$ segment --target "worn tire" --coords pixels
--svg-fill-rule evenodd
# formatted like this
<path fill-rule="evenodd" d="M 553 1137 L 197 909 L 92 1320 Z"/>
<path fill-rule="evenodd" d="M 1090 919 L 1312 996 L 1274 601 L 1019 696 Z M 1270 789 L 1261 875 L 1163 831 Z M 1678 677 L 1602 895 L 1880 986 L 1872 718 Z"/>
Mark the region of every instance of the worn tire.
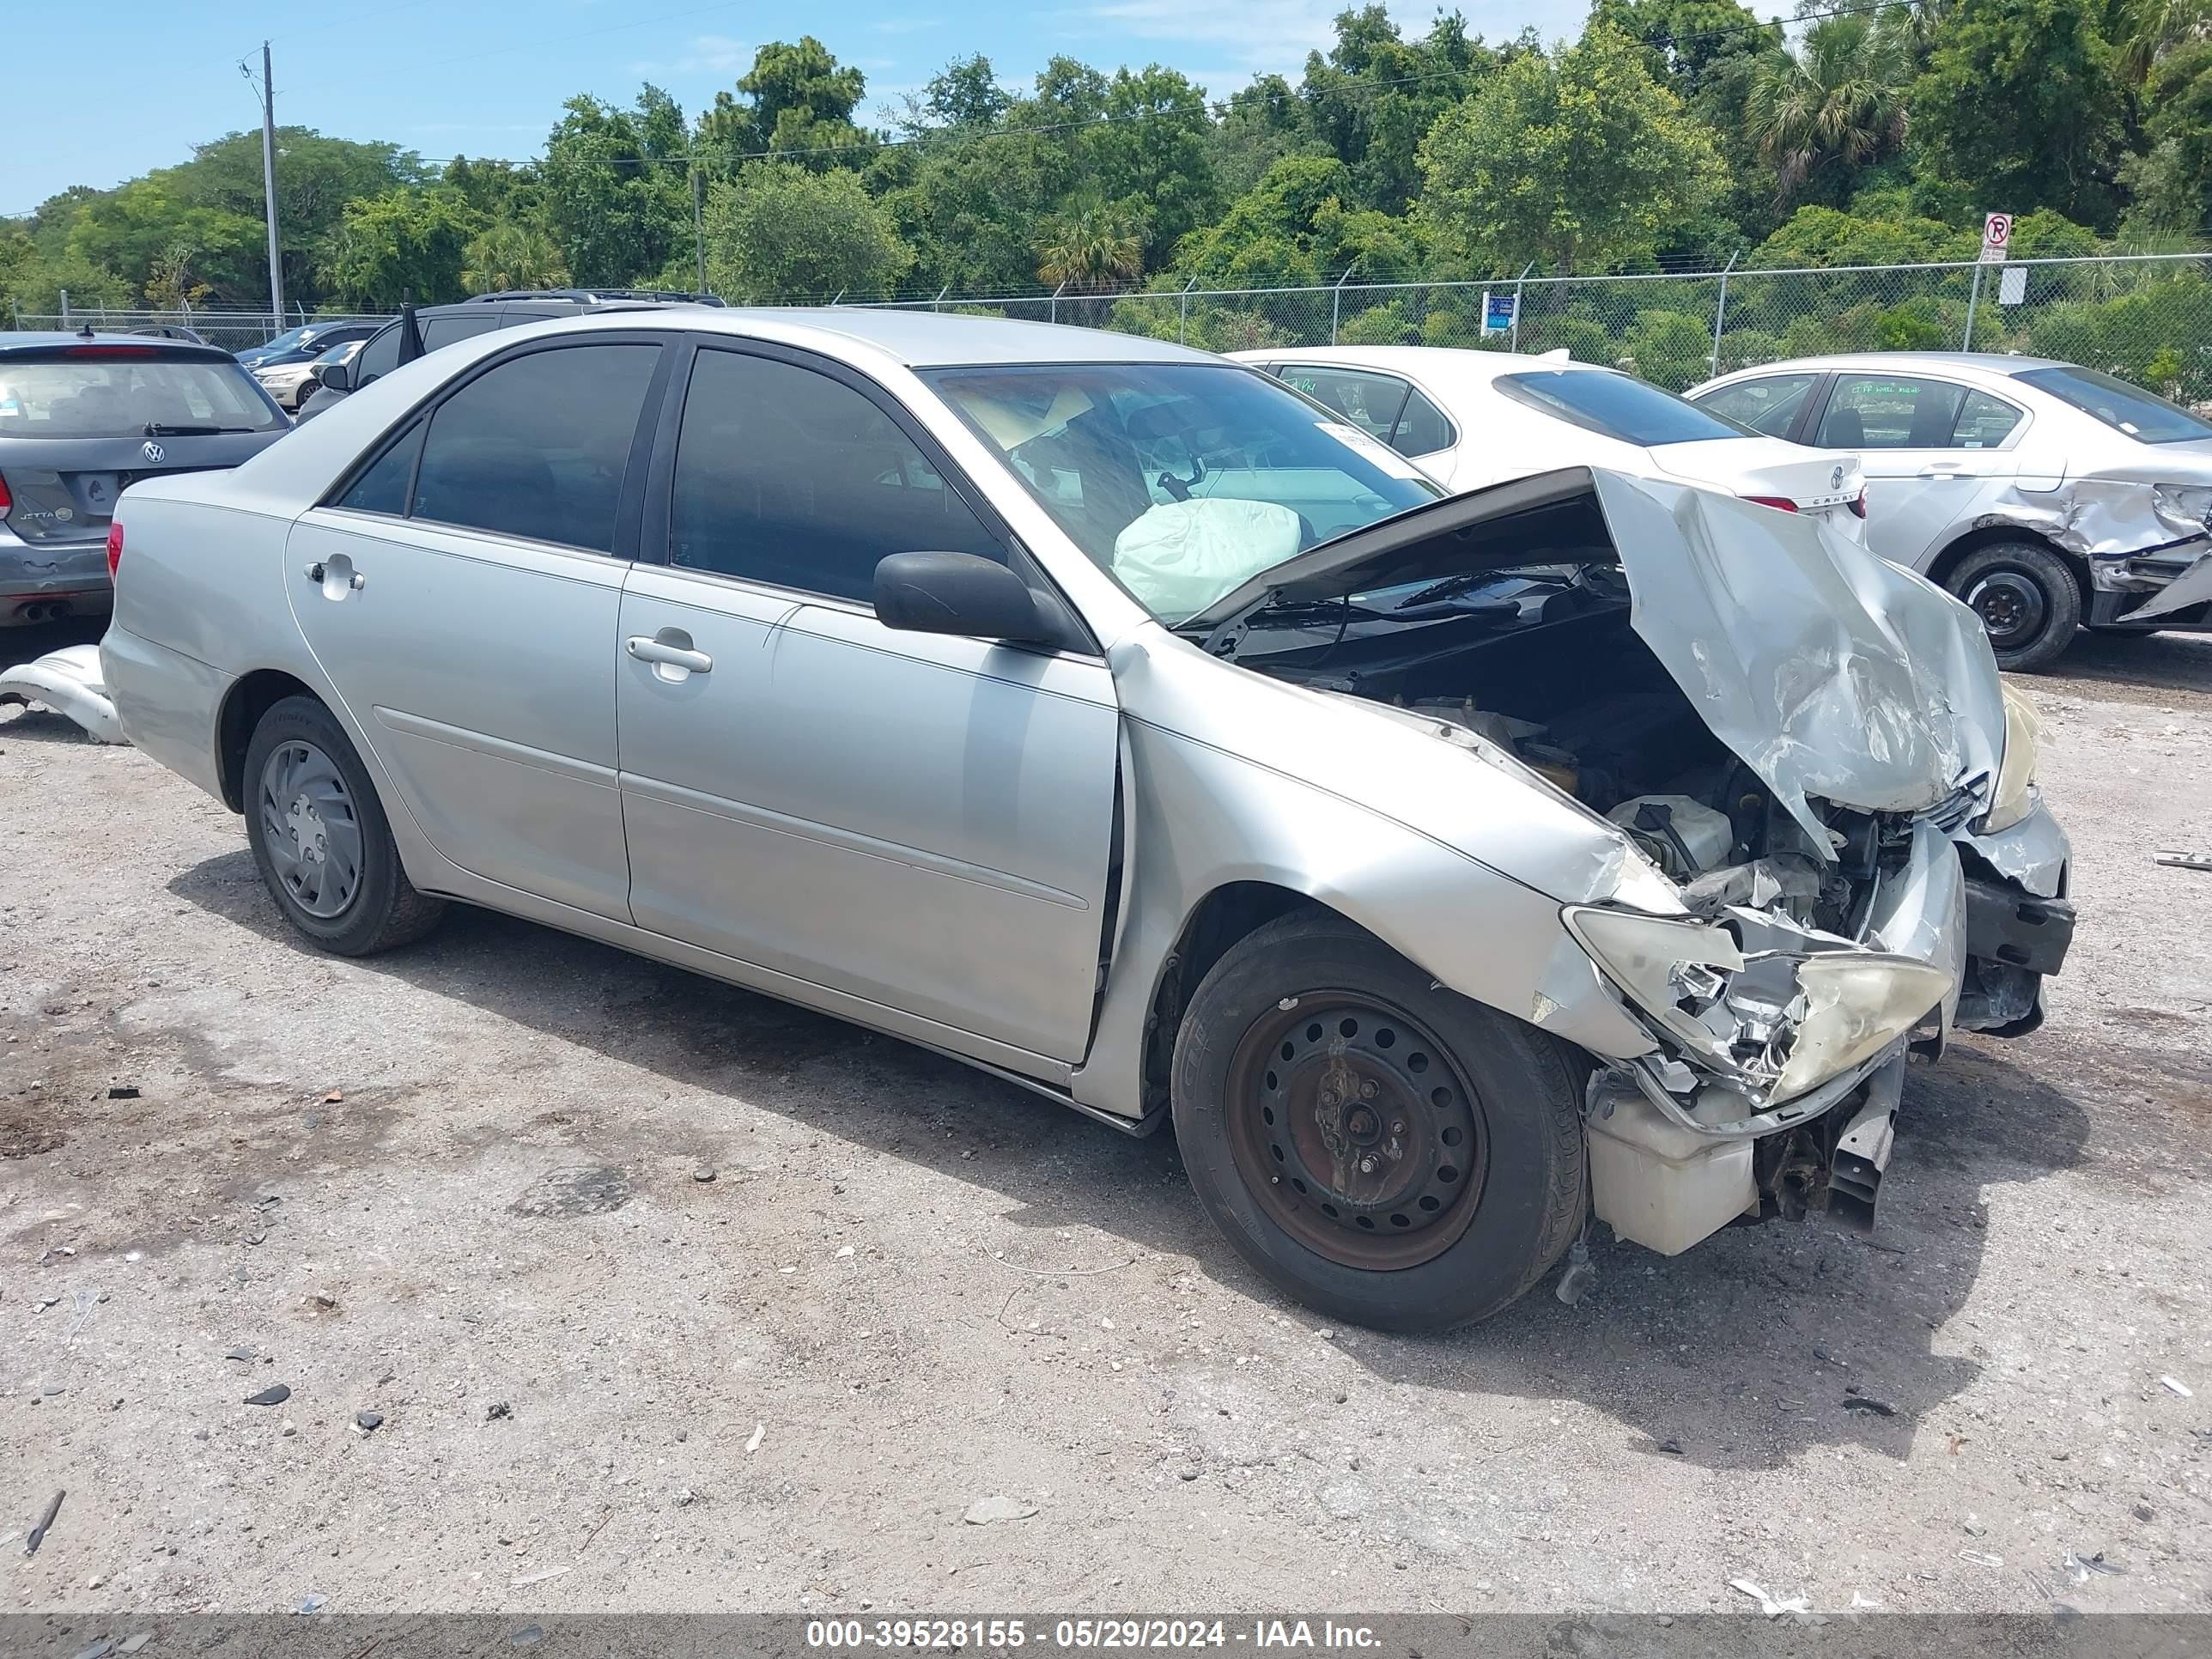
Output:
<path fill-rule="evenodd" d="M 1171 1110 L 1183 1159 L 1201 1205 L 1245 1261 L 1289 1296 L 1334 1318 L 1395 1331 L 1436 1330 L 1469 1324 L 1500 1310 L 1532 1288 L 1564 1253 L 1583 1220 L 1586 1200 L 1586 1154 L 1580 1085 L 1566 1049 L 1535 1030 L 1448 990 L 1373 936 L 1334 914 L 1305 910 L 1273 921 L 1233 945 L 1199 984 L 1178 1033 L 1172 1062 Z M 1304 1162 L 1285 1166 L 1316 1176 L 1308 1200 L 1292 1197 L 1276 1176 L 1263 1197 L 1241 1170 L 1232 1138 L 1228 1096 L 1242 1045 L 1275 1031 L 1286 998 L 1318 1012 L 1333 995 L 1359 995 L 1404 1013 L 1444 1049 L 1421 1080 L 1462 1079 L 1471 1094 L 1482 1148 L 1480 1188 L 1470 1181 L 1464 1229 L 1429 1259 L 1388 1270 L 1334 1260 L 1294 1234 L 1291 1224 L 1324 1230 L 1317 1212 L 1278 1219 L 1278 1206 L 1325 1207 L 1319 1170 Z M 1261 1100 L 1281 1101 L 1285 1124 L 1295 1116 L 1291 1096 L 1253 1094 L 1243 1105 L 1257 1126 Z M 1372 1247 L 1328 1245 L 1340 1255 Z M 1261 1139 L 1292 1131 L 1253 1127 Z"/>
<path fill-rule="evenodd" d="M 2031 673 L 2050 667 L 2072 641 L 2083 619 L 2081 591 L 2073 569 L 2057 555 L 2035 542 L 1997 542 L 1971 550 L 1949 571 L 1943 586 L 1982 616 L 2001 670 Z M 2021 614 L 2021 624 L 2008 632 L 1996 619 Z"/>
<path fill-rule="evenodd" d="M 279 908 L 296 932 L 322 950 L 349 957 L 367 956 L 412 942 L 428 933 L 442 918 L 446 902 L 418 893 L 408 880 L 373 782 L 348 736 L 324 704 L 309 696 L 292 696 L 276 702 L 263 714 L 248 744 L 243 775 L 246 830 L 256 866 Z M 273 750 L 287 742 L 306 742 L 322 750 L 334 764 L 346 787 L 361 833 L 362 855 L 359 883 L 343 909 L 329 918 L 312 915 L 290 892 L 279 875 L 270 846 L 262 800 L 264 771 Z"/>

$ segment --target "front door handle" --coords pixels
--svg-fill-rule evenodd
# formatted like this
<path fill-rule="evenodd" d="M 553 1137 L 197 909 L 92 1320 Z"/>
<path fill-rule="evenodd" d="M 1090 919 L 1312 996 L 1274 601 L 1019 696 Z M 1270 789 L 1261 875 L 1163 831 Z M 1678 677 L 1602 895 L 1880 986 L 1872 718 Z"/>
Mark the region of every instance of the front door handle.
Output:
<path fill-rule="evenodd" d="M 1936 463 L 1920 469 L 1917 476 L 1923 479 L 1942 481 L 1954 479 L 1961 475 L 1961 468 L 1956 464 Z"/>
<path fill-rule="evenodd" d="M 304 573 L 307 579 L 325 589 L 325 598 L 342 599 L 347 592 L 357 592 L 365 588 L 365 575 L 349 569 L 349 561 L 341 558 L 333 564 L 320 561 L 313 562 L 305 567 Z"/>
<path fill-rule="evenodd" d="M 707 653 L 674 645 L 656 638 L 643 636 L 630 636 L 625 640 L 625 648 L 629 655 L 639 661 L 682 669 L 702 674 L 711 672 L 714 659 Z"/>

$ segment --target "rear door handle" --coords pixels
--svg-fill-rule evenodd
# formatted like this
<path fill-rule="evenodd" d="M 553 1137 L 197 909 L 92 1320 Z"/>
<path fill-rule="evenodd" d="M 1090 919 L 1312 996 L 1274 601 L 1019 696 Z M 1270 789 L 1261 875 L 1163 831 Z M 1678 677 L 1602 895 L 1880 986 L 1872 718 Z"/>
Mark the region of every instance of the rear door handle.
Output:
<path fill-rule="evenodd" d="M 1922 479 L 1938 480 L 1955 479 L 1962 475 L 1962 468 L 1955 464 L 1936 463 L 1920 469 L 1917 476 Z"/>
<path fill-rule="evenodd" d="M 629 636 L 624 642 L 628 654 L 639 661 L 681 668 L 701 674 L 712 672 L 713 658 L 704 652 L 674 646 L 648 636 Z"/>

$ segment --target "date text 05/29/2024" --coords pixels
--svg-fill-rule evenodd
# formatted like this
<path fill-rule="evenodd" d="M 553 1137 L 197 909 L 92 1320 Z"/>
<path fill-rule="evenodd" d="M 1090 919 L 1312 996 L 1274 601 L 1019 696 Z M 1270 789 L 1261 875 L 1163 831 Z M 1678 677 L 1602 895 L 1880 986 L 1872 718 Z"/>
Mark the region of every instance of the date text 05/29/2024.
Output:
<path fill-rule="evenodd" d="M 1361 1650 L 1376 1647 L 1380 1639 L 1371 1628 L 1361 1624 L 1299 1619 L 1095 1618 L 1044 1620 L 973 1618 L 837 1619 L 809 1621 L 805 1630 L 807 1646 L 824 1650 L 953 1650 L 1009 1652 L 1027 1647 L 1073 1650 L 1169 1650 L 1241 1647 L 1257 1650 Z"/>

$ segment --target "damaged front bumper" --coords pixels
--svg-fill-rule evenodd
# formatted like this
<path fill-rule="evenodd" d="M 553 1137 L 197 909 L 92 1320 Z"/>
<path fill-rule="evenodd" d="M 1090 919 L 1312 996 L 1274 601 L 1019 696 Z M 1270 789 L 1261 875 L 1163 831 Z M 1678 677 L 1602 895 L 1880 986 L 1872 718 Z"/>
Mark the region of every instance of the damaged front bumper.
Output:
<path fill-rule="evenodd" d="M 1736 1217 L 1825 1210 L 1848 1224 L 1870 1227 L 1909 1048 L 1938 1054 L 1954 1027 L 2018 1036 L 2040 1024 L 2042 979 L 2061 967 L 2072 935 L 2073 909 L 2063 897 L 2068 853 L 2064 835 L 2039 800 L 2022 820 L 1999 836 L 1948 835 L 1929 817 L 1913 823 L 1907 857 L 1880 877 L 1854 939 L 1801 926 L 1774 911 L 1720 904 L 1693 918 L 1626 917 L 1619 908 L 1571 905 L 1562 915 L 1569 931 L 1655 1036 L 1656 1049 L 1597 1073 L 1588 1101 L 1594 1211 L 1621 1236 L 1666 1254 L 1682 1250 Z"/>

